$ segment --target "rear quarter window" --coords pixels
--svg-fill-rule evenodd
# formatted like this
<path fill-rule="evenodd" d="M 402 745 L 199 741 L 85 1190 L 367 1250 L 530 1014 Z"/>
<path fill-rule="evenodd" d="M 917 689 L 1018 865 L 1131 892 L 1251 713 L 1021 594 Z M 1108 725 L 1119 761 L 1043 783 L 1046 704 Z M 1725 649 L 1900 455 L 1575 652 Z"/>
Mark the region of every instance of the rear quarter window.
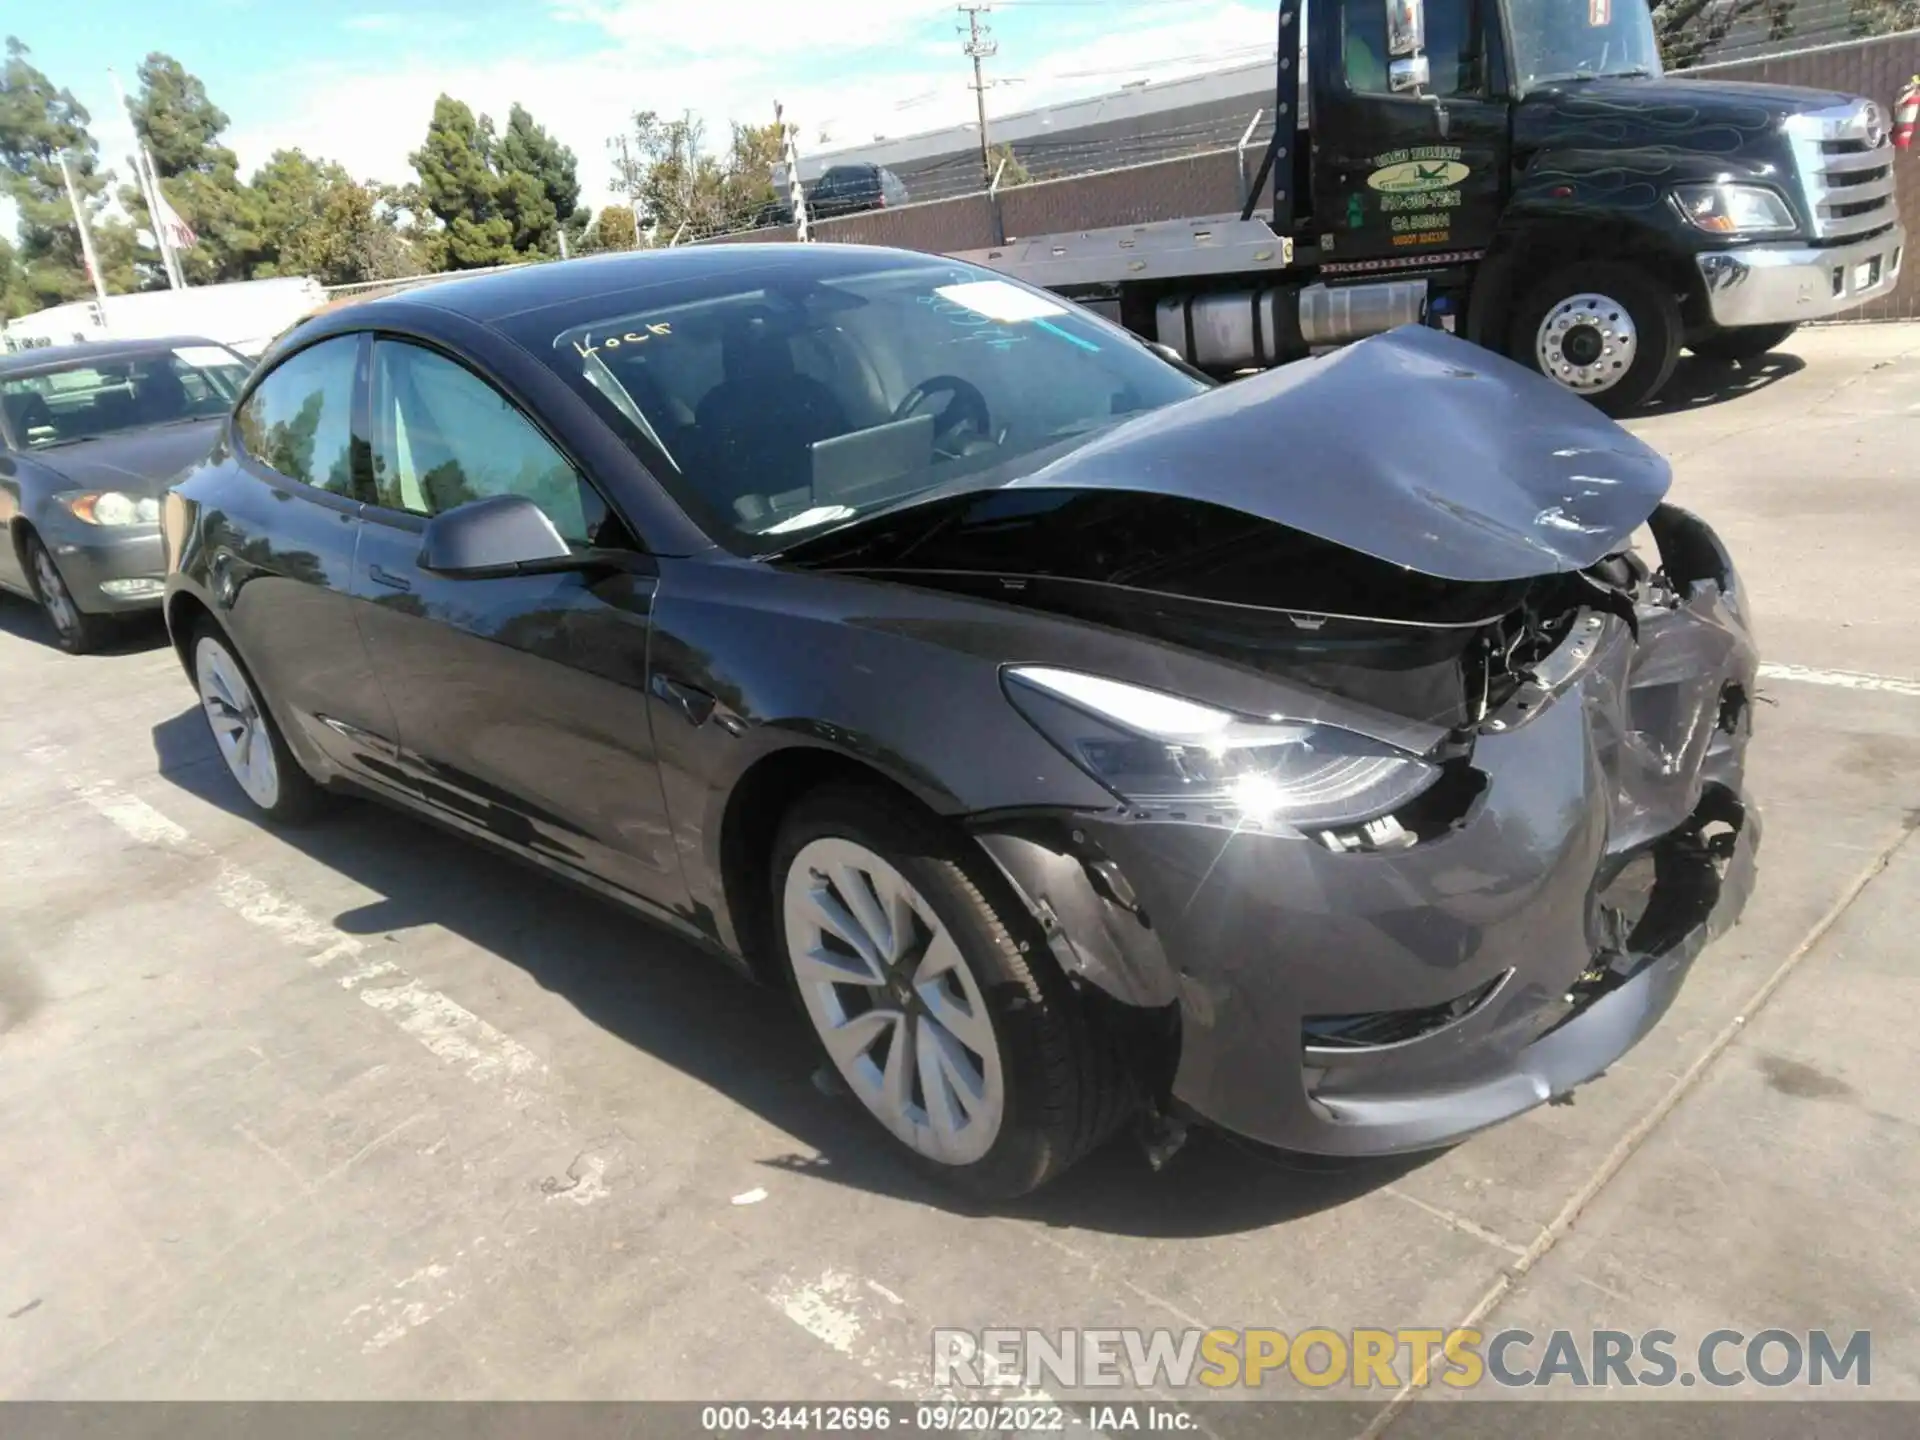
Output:
<path fill-rule="evenodd" d="M 332 338 L 290 356 L 259 381 L 235 415 L 241 445 L 250 457 L 290 480 L 336 494 L 355 494 L 351 416 L 360 345 L 357 334 Z"/>

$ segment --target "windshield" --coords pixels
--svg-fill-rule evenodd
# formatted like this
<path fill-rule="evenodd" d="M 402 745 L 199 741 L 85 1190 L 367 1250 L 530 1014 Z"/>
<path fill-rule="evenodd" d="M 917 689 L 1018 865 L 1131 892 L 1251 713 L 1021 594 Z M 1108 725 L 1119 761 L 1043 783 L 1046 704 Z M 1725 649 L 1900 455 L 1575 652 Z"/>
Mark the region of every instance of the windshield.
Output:
<path fill-rule="evenodd" d="M 0 378 L 0 401 L 15 445 L 23 449 L 41 449 L 119 432 L 226 414 L 249 373 L 245 361 L 222 346 L 205 345 L 171 348 L 104 359 L 90 359 L 21 376 Z"/>
<path fill-rule="evenodd" d="M 1661 63 L 1649 6 L 1642 0 L 1507 0 L 1520 91 L 1551 81 L 1626 75 L 1660 75 Z"/>
<path fill-rule="evenodd" d="M 1208 384 L 1175 369 L 1125 332 L 1050 296 L 987 271 L 948 261 L 919 261 L 881 253 L 826 271 L 786 274 L 754 265 L 689 299 L 684 288 L 642 308 L 623 307 L 551 335 L 550 362 L 631 440 L 679 501 L 722 543 L 745 554 L 773 554 L 801 538 L 936 489 L 991 483 L 1025 471 L 1124 419 L 1194 395 Z"/>

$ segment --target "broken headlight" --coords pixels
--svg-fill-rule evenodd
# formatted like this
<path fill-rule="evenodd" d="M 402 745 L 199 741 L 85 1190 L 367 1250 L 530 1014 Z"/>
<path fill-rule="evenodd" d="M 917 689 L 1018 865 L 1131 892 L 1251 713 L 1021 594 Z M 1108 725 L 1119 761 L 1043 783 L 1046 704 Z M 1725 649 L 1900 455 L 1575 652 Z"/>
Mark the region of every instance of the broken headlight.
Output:
<path fill-rule="evenodd" d="M 1171 803 L 1229 808 L 1249 820 L 1312 828 L 1350 824 L 1392 812 L 1427 788 L 1441 773 L 1438 767 L 1412 754 L 1340 727 L 1273 717 L 1252 720 L 1162 692 L 1079 672 L 1021 665 L 1004 670 L 1006 692 L 1015 707 L 1051 741 L 1106 786 L 1128 802 L 1157 806 Z"/>

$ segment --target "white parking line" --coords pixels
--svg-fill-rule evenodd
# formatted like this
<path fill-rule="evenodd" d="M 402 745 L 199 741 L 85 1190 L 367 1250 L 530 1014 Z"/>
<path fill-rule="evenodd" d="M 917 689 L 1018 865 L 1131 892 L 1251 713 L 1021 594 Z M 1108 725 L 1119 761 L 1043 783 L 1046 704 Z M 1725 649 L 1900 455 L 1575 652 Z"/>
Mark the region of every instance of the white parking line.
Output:
<path fill-rule="evenodd" d="M 1794 664 L 1763 663 L 1759 668 L 1760 678 L 1914 697 L 1920 697 L 1920 680 L 1884 676 L 1861 672 L 1822 669 Z"/>
<path fill-rule="evenodd" d="M 218 901 L 243 920 L 274 935 L 301 952 L 314 969 L 326 969 L 340 961 L 356 963 L 337 978 L 343 989 L 356 990 L 364 1004 L 387 1016 L 434 1055 L 464 1071 L 475 1082 L 497 1086 L 517 1109 L 532 1100 L 548 1069 L 534 1053 L 440 992 L 428 988 L 388 960 L 367 958 L 364 942 L 311 915 L 304 907 L 239 866 L 221 859 L 211 848 L 143 800 L 112 785 L 87 779 L 68 768 L 65 751 L 53 745 L 30 749 L 30 757 L 48 767 L 72 794 L 138 843 L 218 866 L 211 886 Z"/>

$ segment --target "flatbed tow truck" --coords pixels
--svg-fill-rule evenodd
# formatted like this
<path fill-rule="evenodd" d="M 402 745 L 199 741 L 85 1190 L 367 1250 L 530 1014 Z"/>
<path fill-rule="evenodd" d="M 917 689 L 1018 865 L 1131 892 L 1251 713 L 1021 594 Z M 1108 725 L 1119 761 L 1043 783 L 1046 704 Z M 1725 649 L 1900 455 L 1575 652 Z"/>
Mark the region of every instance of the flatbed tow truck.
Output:
<path fill-rule="evenodd" d="M 1648 0 L 1282 0 L 1280 7 L 1274 133 L 1239 214 L 1018 238 L 1003 245 L 951 252 L 1091 304 L 1211 374 L 1261 369 L 1411 322 L 1453 331 L 1532 366 L 1612 414 L 1644 405 L 1670 378 L 1681 349 L 1729 360 L 1754 359 L 1785 340 L 1799 323 L 1838 314 L 1889 292 L 1898 280 L 1906 237 L 1896 207 L 1888 116 L 1877 102 L 1840 93 L 1664 75 Z"/>

